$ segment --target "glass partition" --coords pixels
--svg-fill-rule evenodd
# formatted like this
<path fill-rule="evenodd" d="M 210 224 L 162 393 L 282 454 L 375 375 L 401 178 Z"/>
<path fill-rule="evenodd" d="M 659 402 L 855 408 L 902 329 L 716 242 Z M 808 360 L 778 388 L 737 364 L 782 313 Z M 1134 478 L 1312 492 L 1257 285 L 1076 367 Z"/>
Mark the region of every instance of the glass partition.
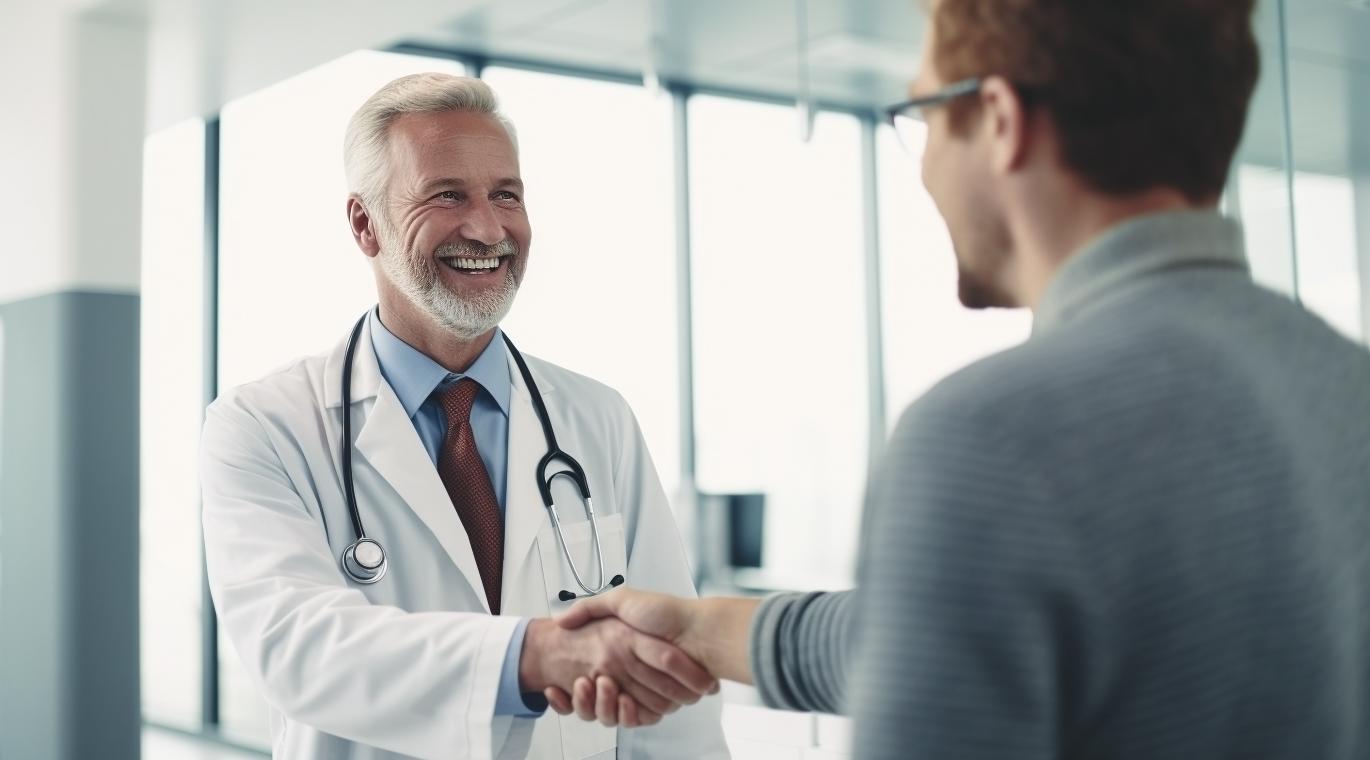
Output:
<path fill-rule="evenodd" d="M 205 123 L 197 118 L 149 136 L 144 146 L 142 273 L 140 357 L 140 582 L 142 711 L 146 719 L 168 725 L 196 729 L 200 721 L 203 559 L 200 534 L 197 450 L 205 400 L 205 283 L 204 208 Z"/>
<path fill-rule="evenodd" d="M 854 568 L 854 552 L 866 466 L 868 425 L 861 186 L 860 127 L 854 116 L 819 113 L 811 143 L 800 142 L 795 109 L 703 95 L 689 102 L 689 143 L 692 217 L 697 461 L 699 489 L 709 493 L 765 493 L 764 584 L 806 587 L 849 584 Z"/>

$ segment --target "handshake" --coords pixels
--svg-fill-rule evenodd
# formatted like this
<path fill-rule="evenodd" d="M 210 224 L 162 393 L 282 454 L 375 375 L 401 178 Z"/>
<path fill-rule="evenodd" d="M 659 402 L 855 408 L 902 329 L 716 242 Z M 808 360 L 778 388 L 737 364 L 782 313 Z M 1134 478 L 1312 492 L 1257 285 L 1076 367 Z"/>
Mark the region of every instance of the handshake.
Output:
<path fill-rule="evenodd" d="M 624 588 L 583 600 L 557 619 L 534 619 L 528 626 L 519 666 L 520 687 L 524 692 L 542 692 L 552 708 L 562 715 L 576 714 L 583 719 L 626 728 L 652 725 L 679 708 L 718 691 L 718 678 L 751 682 L 746 640 L 757 601 L 744 599 L 688 599 Z"/>

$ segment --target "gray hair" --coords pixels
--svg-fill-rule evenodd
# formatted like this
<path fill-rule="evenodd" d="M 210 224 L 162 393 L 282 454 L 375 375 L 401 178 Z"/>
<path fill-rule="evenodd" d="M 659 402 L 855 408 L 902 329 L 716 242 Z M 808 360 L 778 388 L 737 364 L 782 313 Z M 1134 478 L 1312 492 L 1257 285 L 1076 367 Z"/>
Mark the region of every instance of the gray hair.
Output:
<path fill-rule="evenodd" d="M 349 192 L 356 194 L 372 214 L 380 210 L 379 202 L 385 193 L 389 171 L 387 156 L 389 128 L 398 117 L 410 113 L 438 113 L 452 111 L 469 111 L 491 115 L 506 129 L 517 152 L 517 137 L 513 123 L 499 109 L 497 99 L 492 89 L 480 79 L 433 72 L 405 76 L 391 81 L 370 97 L 351 118 L 347 127 L 344 146 L 344 166 Z"/>

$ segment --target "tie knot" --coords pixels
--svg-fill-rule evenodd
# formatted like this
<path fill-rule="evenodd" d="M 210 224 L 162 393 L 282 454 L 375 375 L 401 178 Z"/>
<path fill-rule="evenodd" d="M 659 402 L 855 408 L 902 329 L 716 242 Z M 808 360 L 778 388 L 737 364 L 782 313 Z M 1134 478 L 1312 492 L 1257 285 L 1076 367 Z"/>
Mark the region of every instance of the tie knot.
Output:
<path fill-rule="evenodd" d="M 475 397 L 481 386 L 471 378 L 463 378 L 457 382 L 451 384 L 439 391 L 439 400 L 447 417 L 449 426 L 453 424 L 466 424 L 469 420 Z"/>

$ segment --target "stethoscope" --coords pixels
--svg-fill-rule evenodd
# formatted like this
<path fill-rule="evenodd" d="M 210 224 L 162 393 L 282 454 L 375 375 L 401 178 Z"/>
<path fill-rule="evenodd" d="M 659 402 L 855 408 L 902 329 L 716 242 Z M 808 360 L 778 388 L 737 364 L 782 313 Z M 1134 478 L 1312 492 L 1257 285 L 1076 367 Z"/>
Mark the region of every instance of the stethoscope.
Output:
<path fill-rule="evenodd" d="M 582 596 L 594 596 L 626 582 L 622 575 L 616 575 L 605 583 L 605 566 L 592 499 L 584 470 L 576 460 L 558 447 L 548 413 L 540 393 L 523 357 L 506 334 L 503 339 L 515 361 L 530 395 L 546 441 L 548 450 L 539 462 L 536 472 L 540 493 L 560 545 L 576 582 L 583 591 L 580 595 L 567 590 L 560 591 L 558 597 L 562 601 L 570 601 Z M 343 438 L 342 447 L 342 464 L 345 494 L 357 540 L 347 547 L 341 555 L 341 567 L 351 579 L 362 584 L 374 584 L 384 577 L 388 568 L 388 557 L 378 540 L 366 536 L 355 497 L 352 466 L 351 401 L 350 379 L 355 350 L 368 314 L 358 320 L 350 336 L 346 351 L 342 375 Z M 553 500 L 551 488 L 553 479 L 564 476 L 571 479 L 584 503 L 584 508 L 591 527 L 592 543 L 599 572 L 599 585 L 591 587 L 583 579 L 565 541 L 557 508 Z M 556 461 L 569 468 L 547 475 L 548 468 Z"/>

